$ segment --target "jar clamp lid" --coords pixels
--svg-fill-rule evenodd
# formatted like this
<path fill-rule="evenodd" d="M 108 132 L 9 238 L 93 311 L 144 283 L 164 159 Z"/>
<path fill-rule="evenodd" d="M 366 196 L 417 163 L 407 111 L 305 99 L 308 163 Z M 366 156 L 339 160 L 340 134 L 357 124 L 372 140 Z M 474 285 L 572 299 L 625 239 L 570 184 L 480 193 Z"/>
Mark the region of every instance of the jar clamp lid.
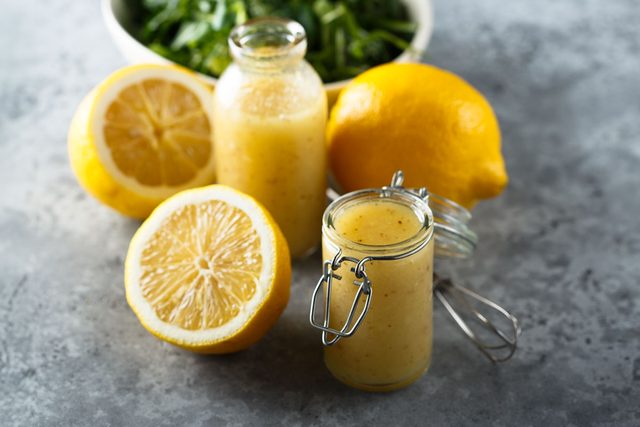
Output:
<path fill-rule="evenodd" d="M 424 248 L 430 242 L 430 237 L 407 251 L 392 255 L 377 255 L 367 256 L 360 259 L 344 256 L 340 249 L 331 260 L 324 260 L 323 273 L 316 285 L 312 295 L 309 319 L 312 326 L 322 331 L 322 341 L 324 345 L 332 345 L 342 338 L 351 337 L 362 323 L 370 307 L 373 290 L 372 284 L 366 272 L 366 264 L 371 261 L 391 261 L 409 257 Z M 442 278 L 434 274 L 434 293 L 461 330 L 489 360 L 495 363 L 505 361 L 511 358 L 517 347 L 517 338 L 521 331 L 516 317 L 496 303 L 468 289 L 455 284 L 450 279 Z M 467 210 L 449 199 L 429 193 L 426 188 L 414 189 L 403 188 L 403 171 L 397 171 L 392 178 L 391 185 L 383 187 L 380 195 L 384 197 L 399 193 L 426 201 L 434 215 L 428 214 L 430 224 L 435 230 L 435 254 L 443 257 L 466 258 L 472 254 L 477 244 L 477 236 L 468 226 L 471 215 Z M 333 279 L 343 279 L 334 272 L 344 263 L 353 263 L 351 270 L 356 278 L 353 282 L 358 288 L 349 312 L 343 325 L 339 330 L 329 327 L 331 294 Z M 470 301 L 489 308 L 508 321 L 508 332 L 501 330 L 486 316 L 476 309 Z M 492 343 L 480 338 L 463 318 L 472 316 L 486 332 L 488 332 L 499 341 Z M 318 296 L 322 288 L 326 288 L 322 321 L 318 322 L 316 313 Z M 328 195 L 333 201 L 329 208 L 351 194 L 340 196 L 333 190 L 329 190 Z M 357 313 L 359 302 L 364 297 L 364 304 L 361 311 Z"/>

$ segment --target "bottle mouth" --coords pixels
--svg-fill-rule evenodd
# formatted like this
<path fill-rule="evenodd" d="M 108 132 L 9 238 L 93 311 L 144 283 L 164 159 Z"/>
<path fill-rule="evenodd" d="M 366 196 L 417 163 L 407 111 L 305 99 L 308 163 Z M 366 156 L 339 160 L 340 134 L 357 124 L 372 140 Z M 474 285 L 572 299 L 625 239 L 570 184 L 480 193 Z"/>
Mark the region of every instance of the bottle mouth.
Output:
<path fill-rule="evenodd" d="M 269 62 L 302 58 L 306 52 L 307 43 L 305 30 L 302 25 L 295 21 L 288 19 L 276 17 L 263 17 L 246 21 L 244 24 L 234 27 L 229 36 L 229 46 L 231 54 L 236 60 L 252 60 L 258 62 Z"/>

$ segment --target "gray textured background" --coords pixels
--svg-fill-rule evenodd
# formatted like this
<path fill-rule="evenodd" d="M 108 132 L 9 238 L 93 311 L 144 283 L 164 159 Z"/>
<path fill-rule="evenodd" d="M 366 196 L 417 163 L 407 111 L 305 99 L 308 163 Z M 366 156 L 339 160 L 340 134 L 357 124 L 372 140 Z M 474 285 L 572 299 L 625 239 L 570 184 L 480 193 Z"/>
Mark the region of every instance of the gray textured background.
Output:
<path fill-rule="evenodd" d="M 524 330 L 519 351 L 511 363 L 495 367 L 483 360 L 437 310 L 433 366 L 429 374 L 411 388 L 380 396 L 353 391 L 334 381 L 323 367 L 318 335 L 307 326 L 306 313 L 310 289 L 321 266 L 317 256 L 295 266 L 292 300 L 282 319 L 263 341 L 247 352 L 223 357 L 195 356 L 159 342 L 142 329 L 124 300 L 121 268 L 128 241 L 138 224 L 103 207 L 82 192 L 73 178 L 66 157 L 66 130 L 74 109 L 86 91 L 124 62 L 111 42 L 101 20 L 97 1 L 34 1 L 2 0 L 0 15 L 0 301 L 0 425 L 118 425 L 293 424 L 570 425 L 640 425 L 640 115 L 640 6 L 637 1 L 435 1 L 436 27 L 427 61 L 458 73 L 486 94 L 498 113 L 504 136 L 504 151 L 512 182 L 503 197 L 477 207 L 474 223 L 482 241 L 475 259 L 447 266 L 456 278 L 511 307 L 521 318 Z"/>

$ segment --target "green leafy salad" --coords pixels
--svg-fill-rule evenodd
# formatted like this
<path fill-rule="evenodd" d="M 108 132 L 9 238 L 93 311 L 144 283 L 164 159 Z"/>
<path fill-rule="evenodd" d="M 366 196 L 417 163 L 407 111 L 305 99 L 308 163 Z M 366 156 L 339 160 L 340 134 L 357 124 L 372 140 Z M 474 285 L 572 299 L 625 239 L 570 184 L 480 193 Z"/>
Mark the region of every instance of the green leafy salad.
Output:
<path fill-rule="evenodd" d="M 393 60 L 408 47 L 418 25 L 409 20 L 406 6 L 399 0 L 173 0 L 140 0 L 138 13 L 140 28 L 139 39 L 156 53 L 175 62 L 207 75 L 218 77 L 231 61 L 226 41 L 232 28 L 248 19 L 263 16 L 277 16 L 289 18 L 300 22 L 306 30 L 308 41 L 308 51 L 306 57 L 326 83 L 350 78 L 375 65 Z"/>

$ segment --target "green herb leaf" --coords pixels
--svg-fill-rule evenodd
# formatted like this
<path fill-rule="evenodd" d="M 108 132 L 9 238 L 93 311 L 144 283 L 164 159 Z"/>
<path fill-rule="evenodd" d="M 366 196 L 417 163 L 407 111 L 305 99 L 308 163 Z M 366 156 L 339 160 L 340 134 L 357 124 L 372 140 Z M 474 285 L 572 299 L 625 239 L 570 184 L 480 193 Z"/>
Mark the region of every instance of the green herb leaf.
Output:
<path fill-rule="evenodd" d="M 141 26 L 137 37 L 155 52 L 173 61 L 214 77 L 219 76 L 231 61 L 227 45 L 227 39 L 233 26 L 244 23 L 248 19 L 263 16 L 281 16 L 296 20 L 304 26 L 307 33 L 308 43 L 307 59 L 325 82 L 340 80 L 355 76 L 368 68 L 393 59 L 409 46 L 418 25 L 409 20 L 407 10 L 403 2 L 398 0 L 159 0 L 137 0 L 136 9 L 141 11 Z"/>

